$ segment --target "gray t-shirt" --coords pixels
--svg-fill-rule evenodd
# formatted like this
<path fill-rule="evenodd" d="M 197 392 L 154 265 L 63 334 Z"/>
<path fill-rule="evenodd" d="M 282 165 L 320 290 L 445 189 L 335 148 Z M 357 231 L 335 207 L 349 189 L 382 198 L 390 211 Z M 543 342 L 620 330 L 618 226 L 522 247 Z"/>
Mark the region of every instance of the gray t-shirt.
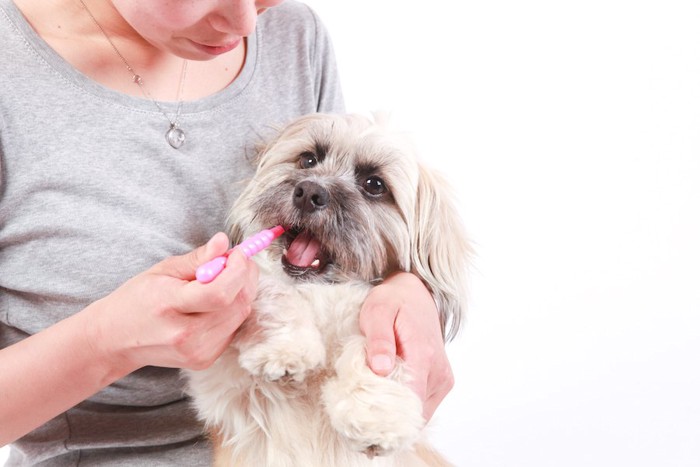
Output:
<path fill-rule="evenodd" d="M 110 91 L 76 71 L 35 34 L 11 0 L 0 0 L 0 275 L 0 348 L 10 345 L 65 318 L 112 291 L 133 276 L 170 255 L 186 253 L 224 228 L 227 211 L 253 169 L 250 159 L 257 144 L 295 116 L 316 112 L 343 112 L 343 104 L 330 39 L 314 13 L 304 4 L 289 1 L 260 15 L 255 33 L 247 41 L 247 59 L 237 80 L 217 94 L 182 105 L 180 122 L 188 140 L 178 151 L 167 145 L 164 135 L 170 124 L 151 101 Z M 210 449 L 182 391 L 184 386 L 177 370 L 149 366 L 126 377 L 13 444 L 9 465 L 149 465 L 209 465 Z M 171 117 L 176 111 L 176 103 L 160 104 Z"/>

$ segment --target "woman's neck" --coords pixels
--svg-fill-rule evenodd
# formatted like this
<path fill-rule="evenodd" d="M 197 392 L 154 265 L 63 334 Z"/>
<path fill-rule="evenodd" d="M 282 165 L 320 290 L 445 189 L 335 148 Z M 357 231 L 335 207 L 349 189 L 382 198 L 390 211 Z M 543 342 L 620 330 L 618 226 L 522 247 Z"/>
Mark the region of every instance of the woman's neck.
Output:
<path fill-rule="evenodd" d="M 125 94 L 142 97 L 142 91 L 133 81 L 133 77 L 123 60 L 143 79 L 143 86 L 154 99 L 164 101 L 174 101 L 178 99 L 183 59 L 170 53 L 157 49 L 137 33 L 108 1 L 91 2 L 85 1 L 89 14 L 79 0 L 14 0 L 15 4 L 42 39 L 72 66 L 85 75 L 106 87 Z M 207 61 L 191 61 L 188 66 L 186 81 L 180 96 L 181 100 L 194 100 L 216 93 L 230 84 L 242 69 L 245 59 L 245 40 L 239 47 L 228 53 Z"/>

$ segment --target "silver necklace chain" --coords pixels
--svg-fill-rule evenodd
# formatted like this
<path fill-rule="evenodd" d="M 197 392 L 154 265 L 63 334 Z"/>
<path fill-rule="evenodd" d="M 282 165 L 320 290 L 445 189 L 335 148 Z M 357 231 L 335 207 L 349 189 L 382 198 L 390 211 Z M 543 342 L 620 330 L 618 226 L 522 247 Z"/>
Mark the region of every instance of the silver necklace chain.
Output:
<path fill-rule="evenodd" d="M 144 86 L 142 77 L 134 70 L 118 49 L 103 27 L 102 27 L 83 0 L 79 0 L 83 7 L 110 45 L 132 76 L 132 80 L 139 88 L 144 97 L 151 101 L 170 123 L 170 126 L 165 135 L 166 140 L 173 148 L 178 149 L 185 143 L 185 133 L 179 126 L 179 121 L 182 104 L 181 98 L 184 86 L 187 70 L 188 61 L 183 59 L 183 62 L 177 96 L 177 107 L 175 116 L 172 120 L 157 100 L 155 100 Z"/>

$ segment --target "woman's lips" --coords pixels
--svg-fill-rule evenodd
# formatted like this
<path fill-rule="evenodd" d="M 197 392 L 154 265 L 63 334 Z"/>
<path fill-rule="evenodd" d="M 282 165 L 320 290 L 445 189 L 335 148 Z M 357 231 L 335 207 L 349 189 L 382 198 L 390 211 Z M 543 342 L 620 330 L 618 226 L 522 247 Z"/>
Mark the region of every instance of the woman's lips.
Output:
<path fill-rule="evenodd" d="M 219 55 L 230 51 L 234 49 L 240 45 L 242 39 L 238 37 L 238 39 L 219 45 L 214 46 L 193 42 L 196 47 L 201 50 L 208 54 L 213 55 Z"/>

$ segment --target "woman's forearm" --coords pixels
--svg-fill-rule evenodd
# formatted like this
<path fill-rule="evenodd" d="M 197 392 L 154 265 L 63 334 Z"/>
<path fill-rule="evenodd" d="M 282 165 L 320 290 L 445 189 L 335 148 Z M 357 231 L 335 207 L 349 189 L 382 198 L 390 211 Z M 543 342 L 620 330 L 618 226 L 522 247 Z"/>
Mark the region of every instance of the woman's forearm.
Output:
<path fill-rule="evenodd" d="M 99 301 L 84 310 L 44 330 L 0 351 L 0 446 L 11 442 L 72 407 L 135 369 L 129 366 L 128 361 L 118 361 L 118 353 L 111 353 L 95 343 L 98 339 L 90 323 L 92 316 L 99 311 Z"/>

